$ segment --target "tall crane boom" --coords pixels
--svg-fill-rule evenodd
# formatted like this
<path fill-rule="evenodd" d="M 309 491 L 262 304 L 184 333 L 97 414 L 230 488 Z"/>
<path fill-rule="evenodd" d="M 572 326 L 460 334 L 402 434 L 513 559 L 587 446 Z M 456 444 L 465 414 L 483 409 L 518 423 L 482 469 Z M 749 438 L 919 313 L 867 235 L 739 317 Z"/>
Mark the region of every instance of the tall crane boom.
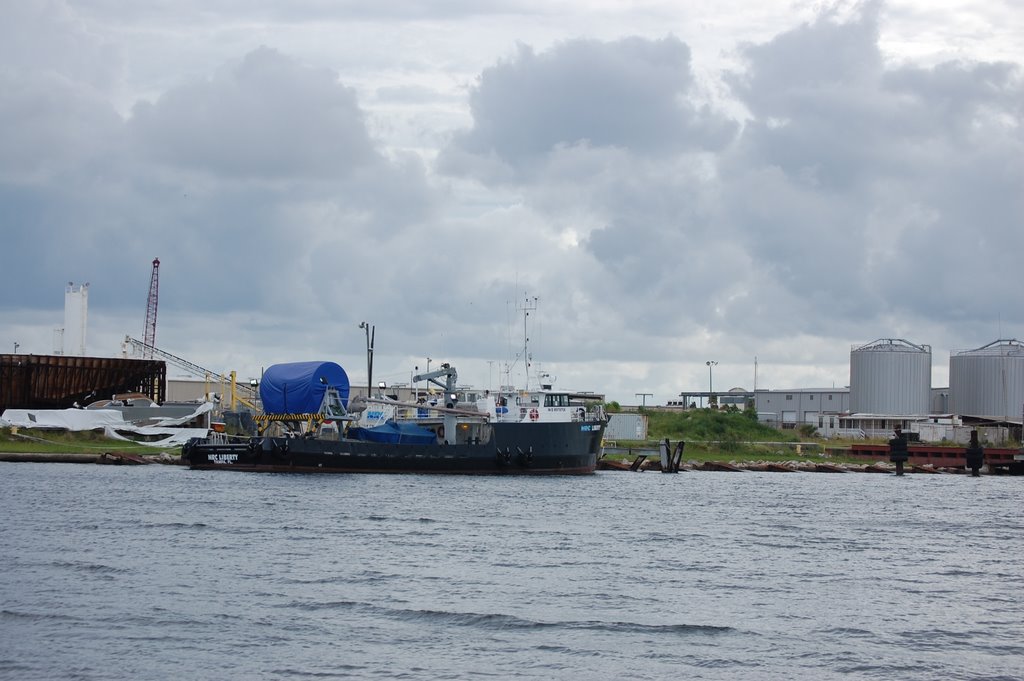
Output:
<path fill-rule="evenodd" d="M 143 358 L 148 359 L 152 359 L 155 345 L 158 302 L 159 268 L 160 262 L 156 257 L 152 262 L 152 271 L 147 304 L 147 309 L 144 332 L 144 339 Z"/>
<path fill-rule="evenodd" d="M 154 356 L 169 362 L 194 375 L 230 385 L 232 392 L 232 402 L 237 401 L 251 408 L 256 409 L 255 403 L 258 397 L 257 389 L 251 385 L 241 385 L 236 383 L 235 372 L 226 375 L 210 370 L 158 348 L 148 346 L 143 342 L 129 336 L 125 336 L 123 348 L 127 357 L 128 348 L 143 352 L 150 352 L 150 359 Z M 247 393 L 248 399 L 237 394 L 239 388 Z"/>

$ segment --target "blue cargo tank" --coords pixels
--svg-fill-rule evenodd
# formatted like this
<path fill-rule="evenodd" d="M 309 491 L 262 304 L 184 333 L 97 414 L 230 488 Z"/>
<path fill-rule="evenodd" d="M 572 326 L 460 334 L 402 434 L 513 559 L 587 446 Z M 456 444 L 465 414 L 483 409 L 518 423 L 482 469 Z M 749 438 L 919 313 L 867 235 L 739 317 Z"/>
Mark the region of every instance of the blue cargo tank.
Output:
<path fill-rule="evenodd" d="M 333 362 L 312 361 L 271 365 L 264 373 L 259 388 L 265 414 L 298 414 L 319 412 L 327 389 L 331 387 L 337 390 L 343 405 L 347 407 L 350 390 L 350 383 L 346 372 L 341 366 Z"/>

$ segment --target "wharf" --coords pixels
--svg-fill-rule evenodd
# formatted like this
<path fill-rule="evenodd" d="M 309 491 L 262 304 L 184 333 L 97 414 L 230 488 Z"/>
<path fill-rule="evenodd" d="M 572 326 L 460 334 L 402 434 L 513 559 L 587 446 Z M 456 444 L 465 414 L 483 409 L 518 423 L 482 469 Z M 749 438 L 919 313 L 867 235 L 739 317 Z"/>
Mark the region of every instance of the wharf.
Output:
<path fill-rule="evenodd" d="M 682 461 L 679 455 L 673 470 L 664 472 L 709 471 L 813 472 L 832 473 L 863 472 L 868 473 L 895 473 L 895 465 L 889 462 L 889 447 L 885 444 L 856 444 L 849 447 L 833 447 L 826 450 L 824 457 L 836 456 L 847 459 L 847 463 L 802 459 L 783 461 Z M 924 474 L 967 473 L 965 448 L 959 447 L 914 444 L 908 447 L 907 472 Z M 642 472 L 663 470 L 657 452 L 648 448 L 613 448 L 605 448 L 605 454 L 615 452 L 625 458 L 600 458 L 597 463 L 597 470 Z M 985 447 L 985 471 L 990 474 L 1024 474 L 1024 451 L 1018 449 Z M 858 458 L 860 462 L 848 462 Z"/>
<path fill-rule="evenodd" d="M 964 469 L 966 464 L 964 447 L 915 444 L 909 444 L 908 449 L 908 465 L 920 467 L 926 466 L 936 469 Z M 1024 463 L 1021 449 L 985 447 L 984 452 L 985 465 L 993 472 L 1019 472 Z M 865 444 L 853 444 L 847 449 L 834 449 L 833 453 L 869 461 L 888 461 L 889 447 L 885 444 Z"/>

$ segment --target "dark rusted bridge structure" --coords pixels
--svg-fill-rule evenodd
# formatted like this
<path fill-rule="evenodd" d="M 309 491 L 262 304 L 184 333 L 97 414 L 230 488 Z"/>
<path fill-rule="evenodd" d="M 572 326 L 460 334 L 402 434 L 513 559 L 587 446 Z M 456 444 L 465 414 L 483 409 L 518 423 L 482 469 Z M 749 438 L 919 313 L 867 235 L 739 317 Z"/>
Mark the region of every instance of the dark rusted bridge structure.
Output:
<path fill-rule="evenodd" d="M 161 404 L 166 400 L 166 366 L 165 361 L 55 355 L 13 354 L 0 354 L 0 414 L 6 409 L 63 409 L 73 407 L 76 403 L 83 407 L 96 400 L 109 399 L 114 395 L 130 393 L 141 394 Z"/>

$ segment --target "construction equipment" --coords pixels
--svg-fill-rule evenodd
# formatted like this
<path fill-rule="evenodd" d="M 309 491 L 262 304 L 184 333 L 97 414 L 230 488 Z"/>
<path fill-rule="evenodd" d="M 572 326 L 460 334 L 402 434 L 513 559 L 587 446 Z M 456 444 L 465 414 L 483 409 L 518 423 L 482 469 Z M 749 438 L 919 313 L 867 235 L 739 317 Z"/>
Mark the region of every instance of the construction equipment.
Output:
<path fill-rule="evenodd" d="M 255 411 L 259 411 L 255 404 L 258 399 L 256 385 L 245 385 L 239 386 L 236 381 L 236 372 L 232 371 L 227 375 L 212 371 L 168 352 L 148 345 L 144 342 L 126 335 L 123 346 L 126 355 L 130 347 L 134 351 L 145 353 L 150 353 L 150 357 L 158 357 L 190 373 L 204 378 L 208 381 L 220 382 L 230 386 L 230 398 L 231 410 L 235 410 L 236 404 L 240 403 Z M 239 393 L 239 387 L 247 392 L 249 397 L 242 397 Z"/>
<path fill-rule="evenodd" d="M 155 258 L 152 262 L 152 271 L 149 292 L 147 302 L 147 310 L 144 331 L 144 336 L 143 359 L 152 359 L 155 346 L 158 300 L 159 267 L 160 263 L 159 259 Z"/>

